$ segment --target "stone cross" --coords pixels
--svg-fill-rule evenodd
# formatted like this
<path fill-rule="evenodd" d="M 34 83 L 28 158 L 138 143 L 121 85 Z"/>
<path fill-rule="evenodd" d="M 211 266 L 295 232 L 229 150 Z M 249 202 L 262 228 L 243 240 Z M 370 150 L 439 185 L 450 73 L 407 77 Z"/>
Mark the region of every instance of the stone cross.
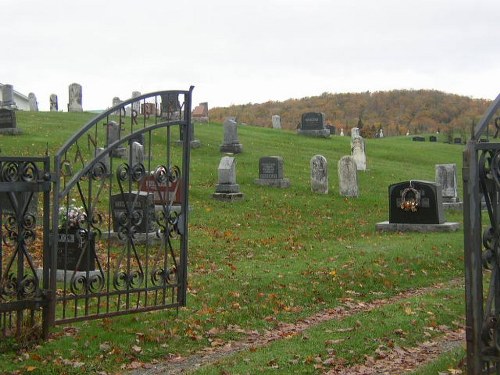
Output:
<path fill-rule="evenodd" d="M 358 192 L 357 169 L 356 163 L 353 156 L 343 156 L 338 163 L 339 190 L 340 196 L 351 197 L 358 197 L 359 191 Z"/>
<path fill-rule="evenodd" d="M 314 155 L 310 161 L 311 177 L 311 191 L 315 193 L 326 194 L 328 193 L 328 176 L 327 161 L 325 157 L 321 155 Z"/>
<path fill-rule="evenodd" d="M 76 83 L 72 83 L 69 87 L 69 95 L 68 112 L 81 112 L 83 111 L 82 104 L 82 87 L 80 84 Z"/>

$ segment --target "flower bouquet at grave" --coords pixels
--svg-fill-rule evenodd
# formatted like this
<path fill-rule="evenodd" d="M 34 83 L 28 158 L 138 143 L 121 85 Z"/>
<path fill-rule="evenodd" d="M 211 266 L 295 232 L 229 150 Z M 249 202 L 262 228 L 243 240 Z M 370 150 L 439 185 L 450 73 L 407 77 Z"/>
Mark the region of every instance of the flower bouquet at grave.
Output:
<path fill-rule="evenodd" d="M 79 229 L 82 224 L 86 222 L 87 216 L 85 211 L 83 207 L 78 207 L 71 203 L 68 207 L 64 206 L 60 207 L 59 212 L 59 226 L 60 230 L 71 229 Z"/>

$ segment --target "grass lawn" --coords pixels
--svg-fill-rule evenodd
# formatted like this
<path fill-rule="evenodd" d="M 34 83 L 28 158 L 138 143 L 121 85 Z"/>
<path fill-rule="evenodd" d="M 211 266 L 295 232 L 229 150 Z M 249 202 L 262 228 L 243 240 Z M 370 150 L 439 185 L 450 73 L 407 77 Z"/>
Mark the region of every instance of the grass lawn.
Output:
<path fill-rule="evenodd" d="M 26 349 L 11 341 L 0 344 L 0 373 L 74 374 L 87 373 L 121 373 L 127 369 L 175 356 L 184 356 L 206 347 L 210 348 L 244 338 L 248 332 L 272 330 L 282 323 L 293 323 L 325 310 L 351 303 L 361 303 L 390 298 L 402 292 L 463 278 L 463 232 L 443 233 L 377 233 L 374 224 L 388 219 L 388 185 L 407 180 L 434 180 L 435 164 L 456 163 L 461 196 L 461 171 L 463 147 L 446 143 L 412 142 L 411 137 L 395 137 L 366 140 L 367 171 L 358 173 L 360 197 L 347 199 L 340 196 L 338 190 L 337 162 L 342 156 L 350 154 L 350 138 L 335 136 L 330 139 L 304 137 L 290 131 L 240 125 L 238 133 L 244 152 L 236 156 L 237 180 L 245 200 L 230 203 L 214 200 L 211 195 L 215 192 L 223 129 L 219 123 L 196 125 L 195 136 L 203 145 L 191 152 L 189 247 L 189 286 L 187 308 L 126 316 L 55 327 L 48 342 Z M 301 334 L 254 351 L 246 350 L 203 369 L 199 373 L 324 373 L 333 363 L 323 364 L 334 348 L 336 363 L 352 365 L 362 362 L 389 342 L 411 346 L 438 334 L 437 326 L 457 327 L 463 325 L 464 311 L 463 285 L 454 283 L 418 298 L 411 298 L 342 320 L 322 323 Z M 17 112 L 17 123 L 24 133 L 19 136 L 0 136 L 0 156 L 52 155 L 80 127 L 95 115 L 88 113 Z M 283 156 L 285 176 L 292 182 L 287 190 L 256 185 L 259 157 L 274 155 Z M 313 194 L 310 187 L 310 159 L 319 153 L 328 160 L 329 192 L 326 196 Z M 463 352 L 454 352 L 436 362 L 432 371 L 447 370 L 463 358 Z M 462 211 L 446 211 L 446 220 L 462 222 Z M 322 359 L 322 366 L 315 366 L 318 357 Z"/>

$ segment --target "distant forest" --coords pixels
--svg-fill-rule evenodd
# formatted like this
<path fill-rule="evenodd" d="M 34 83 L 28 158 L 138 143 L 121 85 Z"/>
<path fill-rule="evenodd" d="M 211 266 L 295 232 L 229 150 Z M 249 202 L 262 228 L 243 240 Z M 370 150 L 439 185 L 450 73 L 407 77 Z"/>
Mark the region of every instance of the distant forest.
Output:
<path fill-rule="evenodd" d="M 352 127 L 359 127 L 364 137 L 372 137 L 382 128 L 384 135 L 392 135 L 417 134 L 435 132 L 443 132 L 451 134 L 458 133 L 468 139 L 472 124 L 477 123 L 491 102 L 490 100 L 478 99 L 446 93 L 434 90 L 393 90 L 380 92 L 350 93 L 333 94 L 325 92 L 319 96 L 307 97 L 300 99 L 289 99 L 282 102 L 274 101 L 258 104 L 251 103 L 226 107 L 216 107 L 209 111 L 210 121 L 222 123 L 227 116 L 235 116 L 238 122 L 257 126 L 272 127 L 272 115 L 279 115 L 281 119 L 281 127 L 288 129 L 296 129 L 300 121 L 302 113 L 309 112 L 324 112 L 326 124 L 335 126 L 339 135 L 341 127 L 347 135 Z"/>

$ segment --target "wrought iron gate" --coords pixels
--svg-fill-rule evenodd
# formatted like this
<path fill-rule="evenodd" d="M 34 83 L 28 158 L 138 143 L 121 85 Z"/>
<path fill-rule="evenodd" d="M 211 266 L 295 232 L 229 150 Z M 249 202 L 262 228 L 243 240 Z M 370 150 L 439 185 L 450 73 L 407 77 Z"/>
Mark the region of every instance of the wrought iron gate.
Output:
<path fill-rule="evenodd" d="M 485 133 L 493 119 L 496 128 L 495 139 L 500 131 L 500 94 L 489 108 L 474 130 L 473 137 L 468 143 L 463 155 L 464 211 L 465 286 L 466 290 L 466 330 L 467 352 L 467 370 L 469 375 L 486 374 L 500 374 L 500 143 L 481 138 Z M 482 211 L 486 219 L 484 223 Z"/>
<path fill-rule="evenodd" d="M 62 146 L 55 156 L 52 171 L 48 157 L 40 159 L 1 159 L 0 192 L 11 200 L 14 214 L 0 213 L 2 220 L 2 243 L 0 247 L 0 308 L 4 336 L 13 332 L 13 326 L 19 331 L 24 320 L 23 309 L 29 310 L 32 317 L 39 311 L 45 337 L 49 326 L 71 322 L 181 306 L 186 304 L 187 274 L 190 140 L 192 86 L 188 91 L 163 91 L 142 95 L 126 101 L 104 112 L 86 124 Z M 25 192 L 43 191 L 43 226 L 37 231 L 37 215 L 27 215 L 31 195 L 19 197 Z M 33 242 L 37 232 L 41 234 L 43 255 L 32 253 L 27 244 Z M 179 133 L 185 134 L 180 142 Z"/>

